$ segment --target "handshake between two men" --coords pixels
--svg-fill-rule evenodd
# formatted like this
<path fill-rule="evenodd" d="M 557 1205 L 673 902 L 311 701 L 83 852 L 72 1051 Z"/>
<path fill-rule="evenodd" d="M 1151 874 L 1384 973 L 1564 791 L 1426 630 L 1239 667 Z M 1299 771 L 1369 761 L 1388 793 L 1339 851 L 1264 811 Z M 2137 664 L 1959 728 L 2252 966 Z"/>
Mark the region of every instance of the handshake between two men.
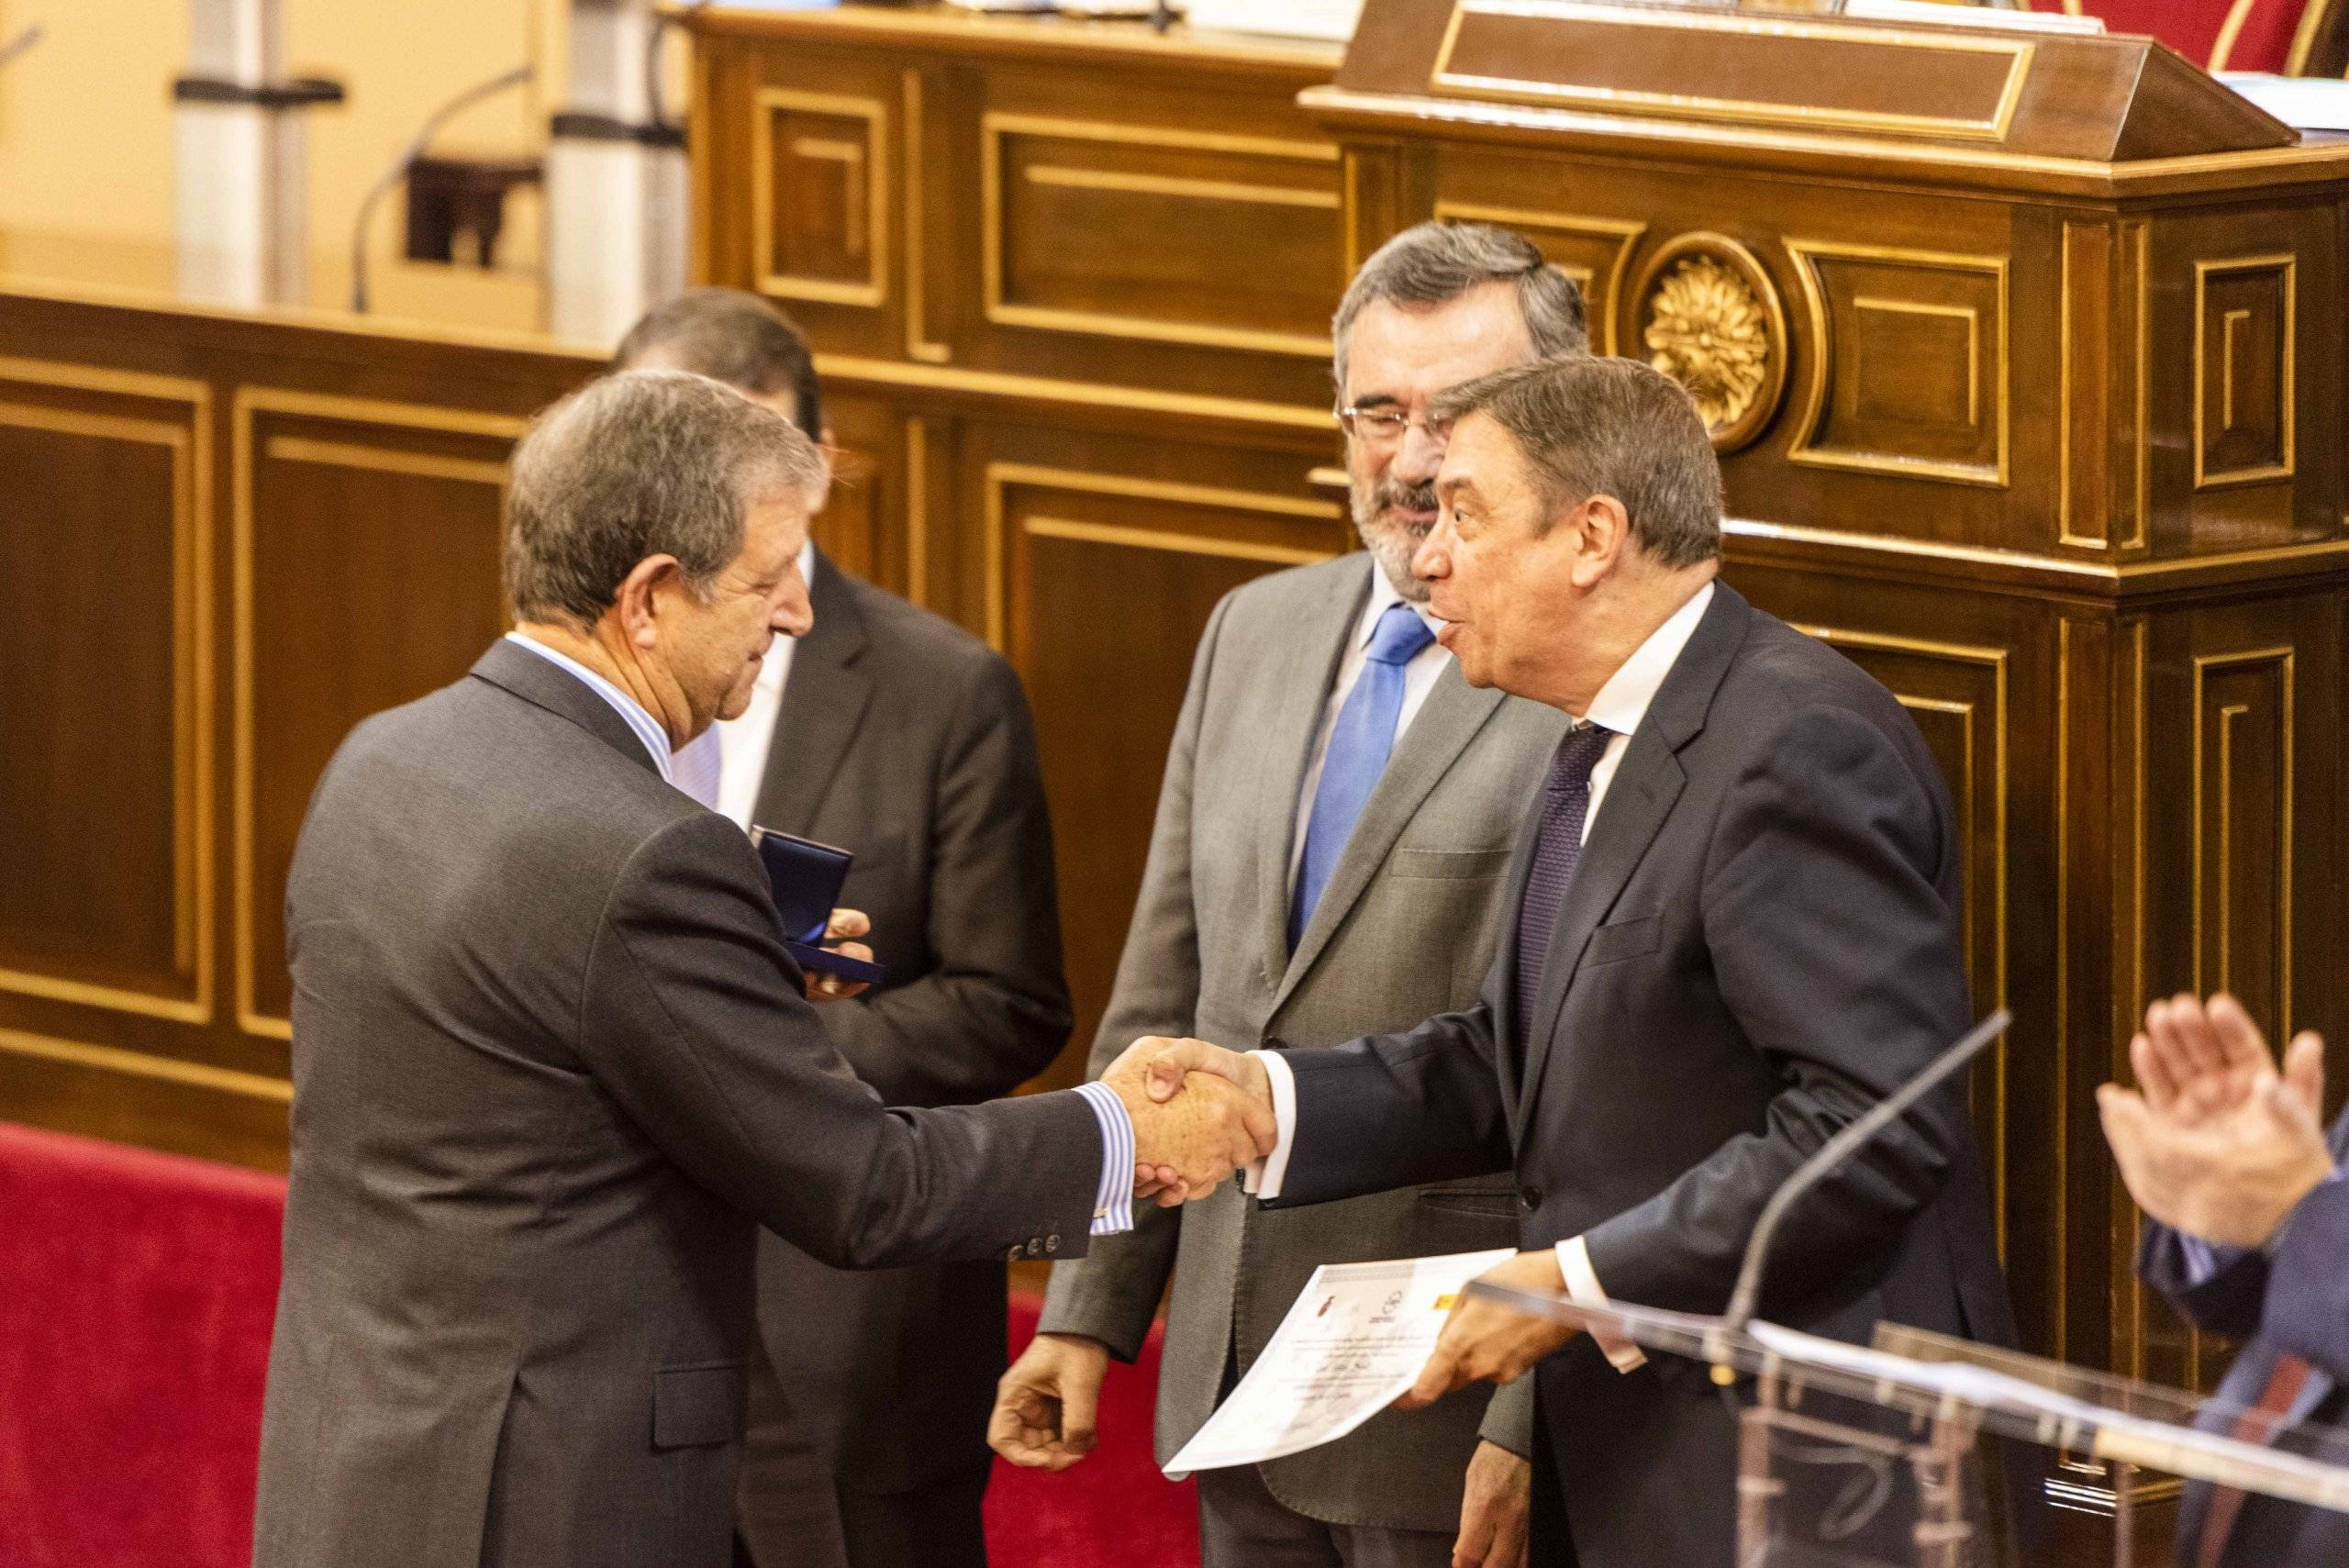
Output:
<path fill-rule="evenodd" d="M 1168 1208 L 1206 1196 L 1230 1176 L 1269 1155 L 1275 1146 L 1275 1118 L 1265 1070 L 1250 1059 L 1201 1041 L 1147 1037 L 1135 1041 L 1104 1073 L 1101 1082 L 1117 1093 L 1133 1125 L 1136 1165 L 1135 1196 Z"/>

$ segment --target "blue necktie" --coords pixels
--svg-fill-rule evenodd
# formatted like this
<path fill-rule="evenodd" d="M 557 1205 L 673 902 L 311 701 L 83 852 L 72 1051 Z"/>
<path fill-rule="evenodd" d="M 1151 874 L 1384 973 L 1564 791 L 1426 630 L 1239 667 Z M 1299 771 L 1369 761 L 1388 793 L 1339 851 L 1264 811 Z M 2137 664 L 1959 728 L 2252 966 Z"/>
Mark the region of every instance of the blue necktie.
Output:
<path fill-rule="evenodd" d="M 1591 775 L 1612 733 L 1603 727 L 1586 724 L 1569 731 L 1560 741 L 1548 779 L 1537 845 L 1519 913 L 1515 995 L 1520 1039 L 1529 1038 L 1552 940 L 1564 894 L 1578 865 L 1589 802 Z"/>
<path fill-rule="evenodd" d="M 672 776 L 674 784 L 707 808 L 718 808 L 722 759 L 722 744 L 715 723 L 672 754 Z"/>
<path fill-rule="evenodd" d="M 1385 610 L 1373 630 L 1364 667 L 1340 711 L 1330 738 L 1307 828 L 1304 852 L 1292 900 L 1288 933 L 1290 947 L 1296 946 L 1385 767 L 1393 746 L 1405 693 L 1405 665 L 1433 639 L 1423 619 L 1408 605 L 1397 603 Z"/>

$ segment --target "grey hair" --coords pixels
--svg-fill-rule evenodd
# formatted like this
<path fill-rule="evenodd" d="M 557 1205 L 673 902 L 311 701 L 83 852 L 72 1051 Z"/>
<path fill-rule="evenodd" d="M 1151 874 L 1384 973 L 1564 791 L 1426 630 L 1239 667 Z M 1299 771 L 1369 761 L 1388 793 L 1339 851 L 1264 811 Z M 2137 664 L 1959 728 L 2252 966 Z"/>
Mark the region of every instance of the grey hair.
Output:
<path fill-rule="evenodd" d="M 1673 569 L 1719 558 L 1723 505 L 1720 467 L 1709 433 L 1683 387 L 1638 360 L 1575 354 L 1513 367 L 1453 387 L 1432 400 L 1429 418 L 1445 424 L 1476 414 L 1491 418 L 1513 438 L 1533 467 L 1544 509 L 1542 532 L 1562 513 L 1593 495 L 1609 495 L 1624 505 L 1633 539 L 1652 561 Z"/>
<path fill-rule="evenodd" d="M 1375 300 L 1399 305 L 1431 306 L 1446 303 L 1490 282 L 1513 282 L 1536 359 L 1585 351 L 1588 343 L 1582 294 L 1573 279 L 1520 234 L 1485 224 L 1423 222 L 1391 238 L 1362 265 L 1344 294 L 1333 319 L 1334 371 L 1341 398 L 1344 393 L 1351 329 L 1361 312 Z"/>
<path fill-rule="evenodd" d="M 659 553 L 675 556 L 688 589 L 706 596 L 721 570 L 741 552 L 748 506 L 780 493 L 815 497 L 828 475 L 822 451 L 789 421 L 714 380 L 683 372 L 635 371 L 602 377 L 542 411 L 512 455 L 507 509 L 505 586 L 519 618 L 591 625 L 615 602 L 621 583 L 640 561 Z"/>
<path fill-rule="evenodd" d="M 693 289 L 648 311 L 631 328 L 615 353 L 614 370 L 636 368 L 655 356 L 670 368 L 703 374 L 751 393 L 765 395 L 792 391 L 801 430 L 820 439 L 824 428 L 820 390 L 810 344 L 800 328 L 770 301 L 743 291 L 719 287 Z"/>

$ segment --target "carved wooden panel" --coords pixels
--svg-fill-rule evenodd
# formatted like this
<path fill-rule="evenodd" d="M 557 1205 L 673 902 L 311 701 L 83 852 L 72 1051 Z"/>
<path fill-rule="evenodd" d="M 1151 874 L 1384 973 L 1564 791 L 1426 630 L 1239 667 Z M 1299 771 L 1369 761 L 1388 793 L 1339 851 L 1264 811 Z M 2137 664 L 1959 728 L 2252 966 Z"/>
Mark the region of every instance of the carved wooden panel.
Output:
<path fill-rule="evenodd" d="M 212 861 L 206 769 L 212 749 L 207 573 L 212 528 L 207 477 L 209 394 L 200 383 L 28 361 L 0 360 L 0 471 L 10 475 L 8 503 L 0 508 L 0 584 L 21 584 L 25 597 L 0 623 L 0 817 L 6 823 L 8 875 L 0 878 L 0 991 L 197 1024 L 210 1016 Z"/>
<path fill-rule="evenodd" d="M 2194 422 L 2195 487 L 2288 481 L 2295 471 L 2296 261 L 2290 253 L 2197 262 L 2195 269 Z"/>
<path fill-rule="evenodd" d="M 457 680 L 504 628 L 499 551 L 505 460 L 523 426 L 518 418 L 250 387 L 240 390 L 234 407 L 235 598 L 235 941 L 239 1024 L 250 1032 L 285 1036 L 289 985 L 284 965 L 283 890 L 308 795 L 340 741 L 359 719 Z"/>
<path fill-rule="evenodd" d="M 1147 852 L 1163 759 L 1186 687 L 1197 639 L 1215 603 L 1234 586 L 1265 573 L 1325 559 L 1346 548 L 1350 537 L 1332 505 L 1297 495 L 999 459 L 980 469 L 988 552 L 987 631 L 1022 675 L 1037 717 L 1041 759 L 1054 820 L 1067 964 L 1078 1014 L 1074 1046 L 1046 1082 L 1074 1082 L 1106 1001 Z"/>
<path fill-rule="evenodd" d="M 1809 311 L 1811 375 L 1788 461 L 2001 487 L 2007 483 L 2009 434 L 2007 262 L 2001 258 L 1789 239 Z"/>
<path fill-rule="evenodd" d="M 891 192 L 888 162 L 888 106 L 883 100 L 769 86 L 756 93 L 757 118 L 751 147 L 752 231 L 759 248 L 757 288 L 768 295 L 834 304 L 878 306 L 886 296 Z"/>
<path fill-rule="evenodd" d="M 981 126 L 981 209 L 985 303 L 988 318 L 1000 325 L 1218 348 L 1251 349 L 1326 361 L 1333 284 L 1341 281 L 1341 172 L 1337 149 L 1325 142 L 990 112 Z"/>

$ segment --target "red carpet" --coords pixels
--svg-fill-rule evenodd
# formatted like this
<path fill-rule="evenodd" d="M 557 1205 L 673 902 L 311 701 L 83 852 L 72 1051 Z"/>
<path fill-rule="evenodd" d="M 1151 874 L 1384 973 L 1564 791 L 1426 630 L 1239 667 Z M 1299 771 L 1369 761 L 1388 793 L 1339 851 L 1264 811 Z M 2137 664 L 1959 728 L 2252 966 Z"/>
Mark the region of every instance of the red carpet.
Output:
<path fill-rule="evenodd" d="M 268 1343 L 279 1272 L 284 1181 L 248 1171 L 0 1123 L 0 1568 L 244 1568 L 249 1562 L 254 1471 Z M 1058 1477 L 999 1465 L 988 1501 L 989 1549 L 996 1568 L 1196 1568 L 1198 1549 L 1191 1488 L 1168 1485 L 1151 1463 L 1149 1429 L 1159 1350 L 1154 1333 L 1140 1368 L 1113 1367 L 1102 1398 L 1100 1447 L 1081 1466 Z M 1014 1353 L 1033 1331 L 1036 1301 L 1015 1297 L 1011 1314 Z"/>

